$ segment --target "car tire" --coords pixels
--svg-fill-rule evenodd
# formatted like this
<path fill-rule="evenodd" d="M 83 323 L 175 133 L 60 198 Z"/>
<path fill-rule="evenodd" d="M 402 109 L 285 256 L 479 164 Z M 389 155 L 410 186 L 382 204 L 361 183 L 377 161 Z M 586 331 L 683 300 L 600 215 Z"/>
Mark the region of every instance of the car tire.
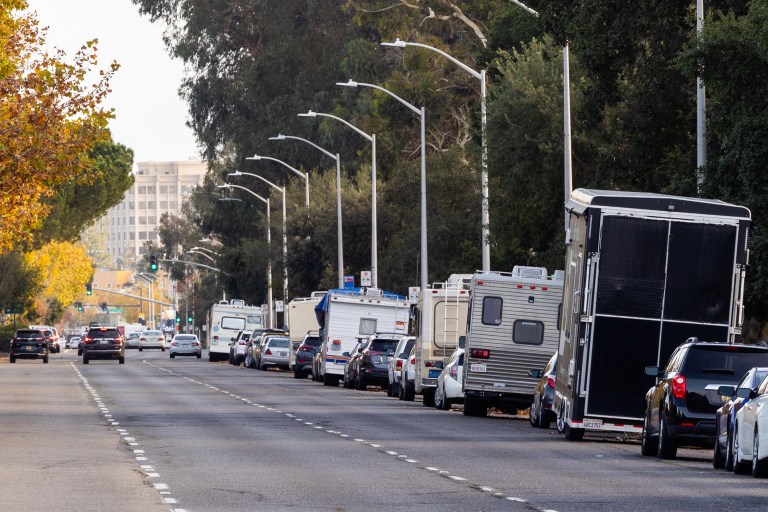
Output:
<path fill-rule="evenodd" d="M 47 355 L 43 357 L 43 362 L 44 364 L 48 364 L 49 360 L 49 355 L 48 357 Z"/>
<path fill-rule="evenodd" d="M 677 450 L 677 446 L 675 441 L 669 434 L 664 410 L 663 409 L 659 411 L 660 419 L 658 442 L 658 452 L 657 454 L 660 459 L 669 460 L 676 458 Z"/>
<path fill-rule="evenodd" d="M 757 425 L 755 428 L 753 443 L 752 462 L 752 475 L 757 478 L 762 478 L 768 475 L 768 457 L 762 459 L 758 459 L 759 449 L 759 439 Z"/>
<path fill-rule="evenodd" d="M 200 352 L 198 352 L 196 357 L 199 359 L 203 358 L 202 357 L 202 353 Z"/>
<path fill-rule="evenodd" d="M 16 362 L 16 358 L 14 356 L 10 356 L 9 358 L 9 362 L 11 363 L 15 363 Z"/>
<path fill-rule="evenodd" d="M 656 456 L 658 453 L 658 438 L 654 438 L 651 434 L 650 429 L 650 415 L 647 410 L 644 419 L 641 441 L 641 455 L 646 456 Z"/>
<path fill-rule="evenodd" d="M 716 437 L 715 445 L 713 451 L 713 459 L 712 464 L 715 469 L 721 469 L 725 467 L 725 457 L 719 443 L 719 441 Z"/>
<path fill-rule="evenodd" d="M 538 410 L 537 421 L 537 427 L 541 429 L 550 429 L 551 420 L 550 413 L 543 408 L 543 397 L 540 397 Z"/>
<path fill-rule="evenodd" d="M 358 375 L 356 379 L 355 380 L 355 389 L 358 390 L 365 390 L 367 389 L 367 385 L 363 376 L 358 373 Z"/>
<path fill-rule="evenodd" d="M 141 352 L 142 350 L 143 352 L 143 347 L 139 346 L 138 350 Z"/>
<path fill-rule="evenodd" d="M 335 377 L 331 375 L 326 373 L 323 377 L 323 385 L 326 386 L 338 386 L 338 379 L 334 378 Z"/>
<path fill-rule="evenodd" d="M 163 346 L 161 349 L 162 352 L 165 352 L 166 350 Z"/>
<path fill-rule="evenodd" d="M 175 353 L 170 353 L 169 356 L 171 359 L 175 358 Z"/>
<path fill-rule="evenodd" d="M 299 371 L 294 369 L 293 374 L 294 375 L 294 379 L 301 379 L 303 376 L 303 372 Z"/>
<path fill-rule="evenodd" d="M 82 362 L 84 365 L 89 364 L 89 359 L 87 355 L 83 355 L 83 358 Z"/>
<path fill-rule="evenodd" d="M 406 381 L 406 383 L 404 391 L 404 400 L 407 401 L 414 401 L 415 399 L 415 390 L 413 385 L 409 385 Z"/>
<path fill-rule="evenodd" d="M 450 410 L 450 403 L 445 394 L 444 389 L 442 389 L 438 386 L 435 390 L 434 397 L 434 408 L 441 410 Z"/>
<path fill-rule="evenodd" d="M 422 393 L 422 402 L 423 406 L 428 407 L 435 407 L 435 388 L 430 388 L 428 389 L 424 389 Z"/>
<path fill-rule="evenodd" d="M 725 455 L 725 461 L 724 468 L 728 471 L 733 471 L 734 462 L 733 455 L 733 436 L 729 426 L 727 436 Z"/>
<path fill-rule="evenodd" d="M 125 364 L 125 358 L 126 357 L 123 356 L 119 357 L 119 364 Z"/>
<path fill-rule="evenodd" d="M 405 400 L 405 387 L 404 387 L 401 382 L 398 387 L 398 399 L 401 400 Z"/>
<path fill-rule="evenodd" d="M 739 455 L 738 425 L 737 424 L 733 437 L 733 472 L 736 474 L 745 474 L 749 473 L 750 469 L 749 462 L 742 461 Z"/>
<path fill-rule="evenodd" d="M 536 415 L 536 401 L 534 396 L 534 401 L 531 406 L 529 412 L 529 422 L 532 427 L 537 428 L 538 428 L 538 423 Z"/>

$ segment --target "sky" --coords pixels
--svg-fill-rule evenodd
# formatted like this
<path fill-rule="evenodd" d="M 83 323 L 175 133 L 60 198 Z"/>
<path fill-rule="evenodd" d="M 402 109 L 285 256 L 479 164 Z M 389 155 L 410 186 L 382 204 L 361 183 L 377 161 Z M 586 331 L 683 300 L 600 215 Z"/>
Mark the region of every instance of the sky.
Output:
<path fill-rule="evenodd" d="M 70 63 L 76 51 L 88 40 L 98 38 L 99 69 L 106 69 L 114 59 L 121 65 L 111 82 L 112 92 L 104 103 L 107 108 L 115 108 L 115 118 L 110 123 L 113 140 L 134 150 L 134 162 L 198 159 L 199 153 L 192 130 L 185 125 L 188 116 L 186 104 L 177 93 L 183 77 L 183 63 L 170 59 L 162 41 L 162 27 L 139 15 L 138 7 L 129 0 L 27 0 L 30 10 L 37 11 L 41 27 L 49 27 L 47 39 L 48 45 L 66 51 Z"/>

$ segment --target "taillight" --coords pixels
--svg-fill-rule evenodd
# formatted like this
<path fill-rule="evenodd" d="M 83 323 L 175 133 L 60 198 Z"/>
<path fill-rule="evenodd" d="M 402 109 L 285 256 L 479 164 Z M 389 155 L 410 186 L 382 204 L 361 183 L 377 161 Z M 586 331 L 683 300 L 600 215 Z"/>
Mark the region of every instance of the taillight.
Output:
<path fill-rule="evenodd" d="M 409 362 L 411 365 L 415 365 L 415 355 L 413 355 L 412 357 L 411 355 Z"/>
<path fill-rule="evenodd" d="M 124 339 L 123 337 L 119 337 L 114 340 L 121 344 L 124 343 Z"/>
<path fill-rule="evenodd" d="M 686 394 L 686 379 L 684 375 L 678 374 L 672 378 L 672 392 L 674 397 L 679 398 L 685 398 Z"/>
<path fill-rule="evenodd" d="M 88 343 L 90 342 L 94 340 L 91 338 L 85 337 L 83 340 L 84 343 Z"/>
<path fill-rule="evenodd" d="M 471 349 L 470 354 L 472 358 L 483 359 L 489 359 L 490 355 L 490 350 L 486 349 Z"/>
<path fill-rule="evenodd" d="M 191 344 L 194 346 L 200 346 L 200 343 L 197 341 L 195 341 Z"/>
<path fill-rule="evenodd" d="M 172 341 L 171 344 L 171 346 L 177 346 L 178 344 L 178 342 L 174 341 Z"/>
<path fill-rule="evenodd" d="M 554 389 L 555 387 L 555 377 L 551 376 L 548 376 L 547 379 L 547 386 L 550 388 Z"/>
<path fill-rule="evenodd" d="M 395 364 L 396 368 L 394 369 L 398 370 L 398 371 L 402 369 L 403 361 L 402 359 L 398 359 Z"/>
<path fill-rule="evenodd" d="M 239 345 L 244 346 L 246 344 L 245 341 L 242 340 L 238 342 Z"/>
<path fill-rule="evenodd" d="M 434 367 L 436 366 L 436 362 L 434 361 L 425 361 L 425 367 Z"/>
<path fill-rule="evenodd" d="M 265 352 L 265 355 L 272 355 L 270 348 L 267 348 Z"/>

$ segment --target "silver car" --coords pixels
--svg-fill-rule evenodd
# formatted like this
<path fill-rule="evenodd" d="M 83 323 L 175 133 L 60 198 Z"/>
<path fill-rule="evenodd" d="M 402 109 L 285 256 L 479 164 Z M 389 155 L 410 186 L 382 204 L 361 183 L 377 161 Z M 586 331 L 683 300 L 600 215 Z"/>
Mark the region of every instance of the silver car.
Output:
<path fill-rule="evenodd" d="M 257 368 L 261 370 L 265 370 L 267 366 L 275 366 L 287 369 L 289 368 L 289 359 L 290 345 L 288 337 L 271 336 L 266 339 L 257 357 Z"/>
<path fill-rule="evenodd" d="M 125 348 L 139 348 L 139 340 L 142 333 L 139 331 L 135 331 L 128 334 L 125 339 Z"/>
<path fill-rule="evenodd" d="M 202 352 L 201 346 L 197 336 L 193 334 L 177 334 L 172 339 L 170 345 L 170 358 L 174 358 L 178 355 L 186 355 L 195 356 L 199 359 L 201 358 Z"/>
<path fill-rule="evenodd" d="M 164 352 L 166 347 L 165 342 L 165 336 L 163 332 L 158 330 L 146 330 L 141 333 L 139 340 L 139 351 L 151 348 L 158 348 Z"/>

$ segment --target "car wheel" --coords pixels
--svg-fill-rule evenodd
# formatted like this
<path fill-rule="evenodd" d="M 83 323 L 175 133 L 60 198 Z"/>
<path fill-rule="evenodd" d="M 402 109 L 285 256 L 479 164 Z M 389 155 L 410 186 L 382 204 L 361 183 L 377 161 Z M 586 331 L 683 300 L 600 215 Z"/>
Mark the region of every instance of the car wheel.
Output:
<path fill-rule="evenodd" d="M 757 427 L 755 427 L 752 456 L 752 475 L 757 478 L 765 477 L 768 472 L 768 457 L 761 459 L 758 458 L 759 452 L 759 439 Z"/>
<path fill-rule="evenodd" d="M 740 453 L 738 433 L 738 424 L 734 430 L 733 441 L 733 472 L 736 474 L 747 474 L 750 468 L 748 462 L 741 461 Z"/>
<path fill-rule="evenodd" d="M 359 374 L 355 380 L 355 389 L 360 390 L 366 390 L 367 386 L 367 385 L 363 376 Z"/>
<path fill-rule="evenodd" d="M 444 390 L 439 385 L 435 390 L 434 397 L 434 405 L 436 409 L 443 410 L 450 410 L 450 401 L 446 398 Z"/>
<path fill-rule="evenodd" d="M 165 352 L 166 351 L 165 347 L 162 347 L 161 350 L 163 352 Z"/>
<path fill-rule="evenodd" d="M 15 363 L 16 362 L 16 358 L 14 356 L 10 356 L 9 358 L 9 362 L 11 363 Z"/>
<path fill-rule="evenodd" d="M 713 451 L 713 459 L 712 463 L 714 468 L 719 469 L 723 468 L 725 465 L 725 457 L 722 449 L 719 443 L 719 439 L 716 437 L 715 445 Z"/>
<path fill-rule="evenodd" d="M 82 362 L 85 366 L 85 364 L 89 364 L 89 359 L 87 355 L 83 355 L 83 359 Z"/>
<path fill-rule="evenodd" d="M 733 437 L 732 432 L 729 427 L 727 434 L 727 437 L 725 453 L 725 461 L 724 468 L 728 471 L 733 471 L 733 461 L 734 463 L 733 454 Z"/>
<path fill-rule="evenodd" d="M 537 416 L 537 427 L 543 429 L 550 429 L 551 418 L 548 412 L 544 409 L 543 404 L 543 397 L 540 397 Z"/>
<path fill-rule="evenodd" d="M 48 364 L 49 360 L 49 358 L 46 354 L 46 356 L 44 356 L 43 361 L 44 364 Z"/>
<path fill-rule="evenodd" d="M 326 386 L 338 386 L 338 380 L 334 378 L 335 377 L 331 375 L 326 373 L 323 377 L 323 385 Z"/>
<path fill-rule="evenodd" d="M 175 358 L 175 353 L 173 353 L 171 352 L 169 356 L 171 359 Z"/>
<path fill-rule="evenodd" d="M 662 409 L 659 413 L 660 415 L 660 421 L 658 441 L 658 457 L 667 460 L 676 458 L 677 447 L 674 439 L 669 434 L 665 417 L 665 413 Z"/>
<path fill-rule="evenodd" d="M 413 385 L 410 385 L 406 382 L 404 393 L 404 400 L 409 401 L 414 401 L 415 399 L 415 390 Z"/>
<path fill-rule="evenodd" d="M 422 398 L 423 406 L 428 407 L 435 407 L 435 388 L 430 389 L 424 389 L 422 393 Z"/>
<path fill-rule="evenodd" d="M 201 359 L 202 355 L 202 353 L 200 352 L 198 352 L 196 357 L 199 359 Z"/>
<path fill-rule="evenodd" d="M 125 358 L 126 357 L 123 356 L 119 357 L 119 364 L 125 364 Z"/>
<path fill-rule="evenodd" d="M 534 401 L 531 405 L 529 412 L 529 422 L 532 427 L 538 427 L 538 423 L 536 414 L 536 404 L 537 402 L 534 396 Z"/>
<path fill-rule="evenodd" d="M 294 370 L 293 375 L 294 373 L 294 379 L 301 379 L 303 375 L 302 372 L 295 369 Z"/>
<path fill-rule="evenodd" d="M 141 352 L 142 350 L 143 352 L 143 347 L 139 346 L 138 350 Z"/>
<path fill-rule="evenodd" d="M 641 442 L 641 454 L 644 456 L 654 456 L 658 454 L 658 438 L 652 437 L 650 430 L 650 413 L 647 411 L 644 418 Z"/>

